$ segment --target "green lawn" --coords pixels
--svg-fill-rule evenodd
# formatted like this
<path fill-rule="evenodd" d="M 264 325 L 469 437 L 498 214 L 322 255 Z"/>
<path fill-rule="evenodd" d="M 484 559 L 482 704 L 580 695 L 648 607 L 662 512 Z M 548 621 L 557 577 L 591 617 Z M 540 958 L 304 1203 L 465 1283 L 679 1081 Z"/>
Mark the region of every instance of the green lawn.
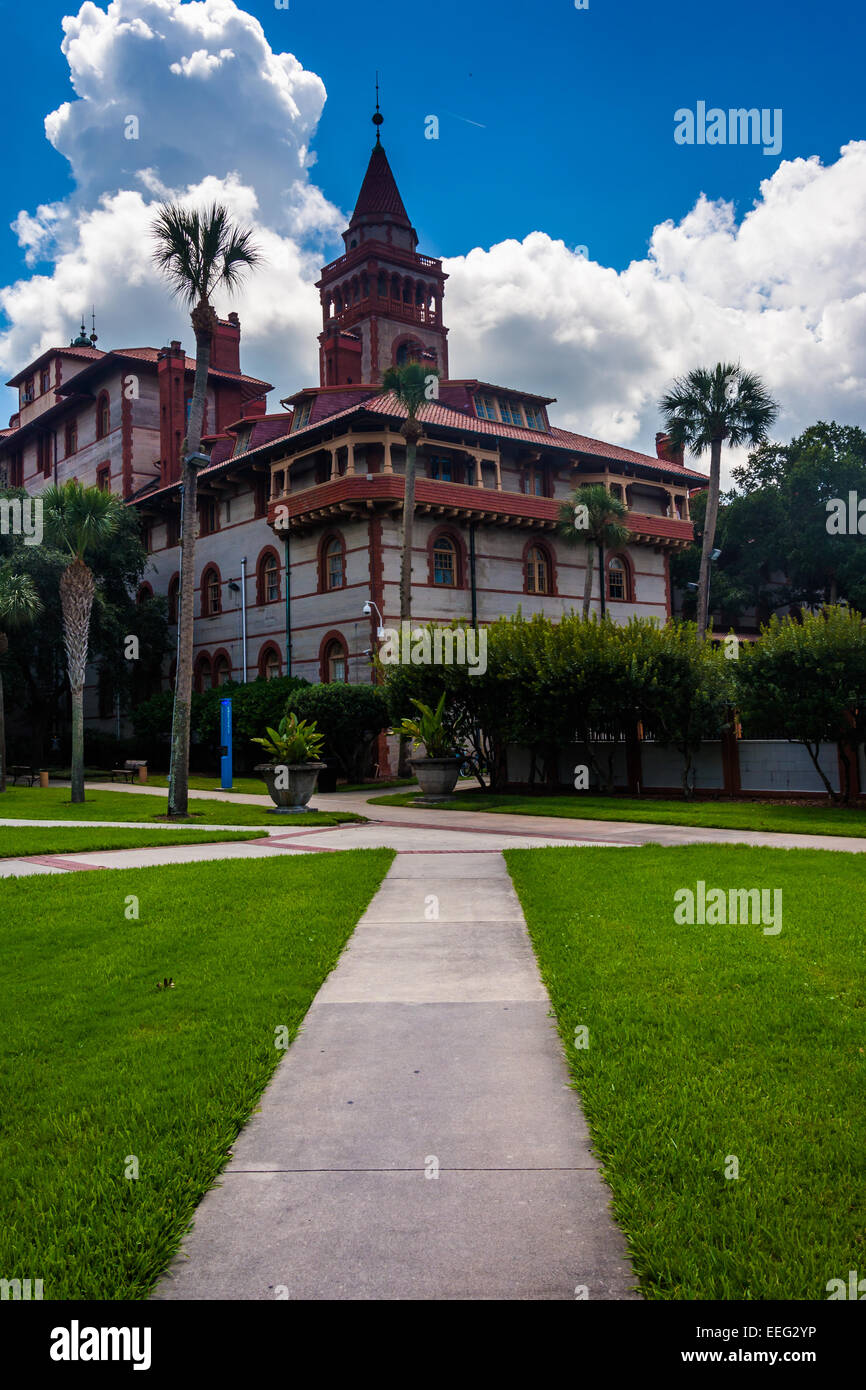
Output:
<path fill-rule="evenodd" d="M 517 850 L 505 851 L 592 1134 L 645 1296 L 652 1299 L 827 1299 L 826 1282 L 866 1268 L 866 1152 L 863 1141 L 866 1052 L 862 859 L 853 853 L 707 846 Z M 700 880 L 709 887 L 782 889 L 783 921 L 779 935 L 765 935 L 762 926 L 687 926 L 674 923 L 674 892 Z M 588 1027 L 588 1048 L 574 1046 L 578 1026 Z M 730 1155 L 739 1160 L 739 1178 L 724 1176 Z"/>
<path fill-rule="evenodd" d="M 166 801 L 162 796 L 87 788 L 85 803 L 72 806 L 69 788 L 61 787 L 38 788 L 10 787 L 0 797 L 0 819 L 43 819 L 129 821 L 165 823 Z M 278 822 L 283 825 L 326 825 L 365 820 L 348 812 L 313 812 L 279 817 L 268 814 L 270 803 L 260 805 L 190 797 L 189 821 L 170 824 L 226 824 L 266 826 Z"/>
<path fill-rule="evenodd" d="M 128 829 L 121 827 L 72 827 L 68 828 L 38 827 L 29 828 L 0 825 L 0 858 L 40 855 L 53 855 L 92 850 L 119 849 L 181 844 L 251 840 L 258 837 L 258 831 L 207 831 L 203 829 Z"/>
<path fill-rule="evenodd" d="M 275 1045 L 275 1029 L 286 1026 L 290 1040 L 393 859 L 391 851 L 378 849 L 291 860 L 217 863 L 10 881 L 3 883 L 4 1009 L 0 1167 L 0 1267 L 5 1278 L 42 1278 L 45 1299 L 138 1299 L 145 1296 L 177 1247 L 198 1203 L 226 1162 L 227 1151 L 283 1054 Z M 139 920 L 127 920 L 130 894 L 139 900 Z M 156 990 L 167 975 L 175 988 Z"/>
<path fill-rule="evenodd" d="M 542 796 L 472 791 L 458 794 L 437 804 L 437 809 L 545 816 L 579 820 L 588 819 L 814 834 L 827 834 L 866 837 L 866 809 L 767 804 L 748 801 L 733 802 L 661 800 L 589 795 L 582 793 Z M 416 804 L 416 794 L 403 793 L 389 796 L 370 798 L 369 805 L 412 806 Z"/>
<path fill-rule="evenodd" d="M 338 785 L 337 792 L 362 792 L 379 790 L 396 787 L 415 785 L 415 778 L 393 778 L 369 782 Z M 258 777 L 238 777 L 233 779 L 232 792 L 266 795 L 265 783 Z M 189 790 L 221 791 L 220 778 L 197 775 L 191 775 L 189 779 Z M 167 776 L 160 774 L 153 774 L 148 777 L 148 785 L 167 788 L 168 782 Z M 317 792 L 316 795 L 330 795 L 330 793 Z"/>

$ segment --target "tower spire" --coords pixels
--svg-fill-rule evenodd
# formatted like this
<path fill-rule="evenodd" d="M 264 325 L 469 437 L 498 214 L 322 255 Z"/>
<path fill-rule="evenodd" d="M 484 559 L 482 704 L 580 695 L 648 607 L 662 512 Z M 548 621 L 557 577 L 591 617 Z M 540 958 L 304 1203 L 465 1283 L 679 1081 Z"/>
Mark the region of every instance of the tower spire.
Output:
<path fill-rule="evenodd" d="M 379 93 L 378 70 L 376 72 L 376 108 L 372 120 L 376 128 L 376 145 L 380 146 L 380 128 L 384 120 L 380 110 Z"/>

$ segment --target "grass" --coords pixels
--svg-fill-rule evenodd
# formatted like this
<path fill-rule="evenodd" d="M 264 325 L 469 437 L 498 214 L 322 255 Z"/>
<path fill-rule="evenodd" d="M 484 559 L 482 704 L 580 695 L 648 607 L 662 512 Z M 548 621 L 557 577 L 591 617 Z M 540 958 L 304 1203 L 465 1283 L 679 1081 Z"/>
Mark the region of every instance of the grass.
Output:
<path fill-rule="evenodd" d="M 338 785 L 337 791 L 349 793 L 372 791 L 404 786 L 416 785 L 414 778 L 394 778 L 366 782 Z M 264 781 L 256 777 L 238 777 L 233 779 L 232 793 L 266 794 Z M 197 775 L 191 775 L 189 779 L 189 790 L 221 791 L 220 778 Z M 168 778 L 163 774 L 153 774 L 148 777 L 148 785 L 167 788 Z M 317 795 L 330 795 L 330 793 L 317 792 Z"/>
<path fill-rule="evenodd" d="M 866 837 L 866 810 L 826 806 L 757 803 L 752 801 L 699 801 L 661 800 L 589 795 L 581 793 L 531 796 L 515 793 L 490 793 L 471 790 L 437 803 L 437 809 L 558 817 L 566 819 L 653 823 L 809 834 L 825 834 Z M 402 794 L 371 798 L 369 805 L 412 806 L 417 803 L 415 794 Z"/>
<path fill-rule="evenodd" d="M 212 1184 L 282 1054 L 275 1044 L 275 1030 L 285 1025 L 290 1040 L 394 857 L 387 849 L 291 860 L 217 863 L 8 881 L 3 885 L 5 958 L 2 1107 L 0 1268 L 5 1278 L 42 1278 L 45 1299 L 143 1299 L 179 1245 L 199 1200 Z M 127 920 L 131 894 L 138 899 L 140 917 Z M 156 990 L 166 975 L 174 979 L 174 989 Z"/>
<path fill-rule="evenodd" d="M 87 789 L 85 803 L 74 805 L 69 801 L 70 789 L 62 787 L 37 788 L 11 787 L 0 796 L 0 819 L 48 819 L 130 821 L 165 823 L 166 801 L 162 798 L 141 793 Z M 171 822 L 171 824 L 228 824 L 266 826 L 275 821 L 293 826 L 324 825 L 363 821 L 364 817 L 345 812 L 313 812 L 281 817 L 268 815 L 268 806 L 226 801 L 190 798 L 188 822 Z"/>
<path fill-rule="evenodd" d="M 644 1294 L 650 1299 L 827 1299 L 827 1281 L 866 1267 L 866 1162 L 863 1145 L 863 1097 L 866 1087 L 862 903 L 863 867 L 859 856 L 836 852 L 706 846 L 516 850 L 505 851 L 591 1131 Z M 674 923 L 674 891 L 700 881 L 713 886 L 782 888 L 783 922 L 781 934 L 765 936 L 761 926 L 681 926 Z M 724 1176 L 730 1155 L 739 1159 L 739 1178 Z M 588 1047 L 575 1047 L 578 1026 L 588 1027 Z"/>
<path fill-rule="evenodd" d="M 60 827 L 35 827 L 31 828 L 0 825 L 0 858 L 40 855 L 54 855 L 93 850 L 118 849 L 197 843 L 243 841 L 257 838 L 257 831 L 208 831 L 196 829 L 128 829 L 121 827 Z"/>

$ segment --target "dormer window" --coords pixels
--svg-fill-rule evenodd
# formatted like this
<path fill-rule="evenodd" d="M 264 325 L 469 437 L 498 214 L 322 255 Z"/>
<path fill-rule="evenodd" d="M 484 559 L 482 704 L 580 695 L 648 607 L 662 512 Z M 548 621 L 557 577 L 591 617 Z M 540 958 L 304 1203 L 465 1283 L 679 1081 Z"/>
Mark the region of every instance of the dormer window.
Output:
<path fill-rule="evenodd" d="M 493 420 L 497 420 L 496 404 L 494 398 L 486 395 L 479 395 L 475 397 L 475 404 L 476 414 L 481 418 Z"/>
<path fill-rule="evenodd" d="M 545 430 L 545 425 L 544 418 L 542 410 L 528 405 L 524 405 L 527 427 L 536 429 Z"/>
<path fill-rule="evenodd" d="M 313 401 L 313 397 L 308 397 L 296 408 L 293 428 L 297 430 L 305 427 L 309 422 Z"/>
<path fill-rule="evenodd" d="M 519 402 L 511 400 L 504 400 L 501 404 L 501 417 L 503 422 L 520 426 L 524 425 L 523 413 Z"/>
<path fill-rule="evenodd" d="M 41 370 L 40 377 L 40 388 L 41 394 L 47 393 L 50 389 L 50 368 L 46 367 Z"/>

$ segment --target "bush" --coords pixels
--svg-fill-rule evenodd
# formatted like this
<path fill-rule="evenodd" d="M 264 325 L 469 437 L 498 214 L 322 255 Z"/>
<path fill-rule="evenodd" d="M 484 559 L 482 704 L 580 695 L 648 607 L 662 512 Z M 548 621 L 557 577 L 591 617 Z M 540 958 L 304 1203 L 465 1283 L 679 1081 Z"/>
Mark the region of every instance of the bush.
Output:
<path fill-rule="evenodd" d="M 220 743 L 220 701 L 224 698 L 232 698 L 234 768 L 238 772 L 249 771 L 260 758 L 251 741 L 268 725 L 276 726 L 284 712 L 287 695 L 309 684 L 301 677 L 278 677 L 269 681 L 262 677 L 246 684 L 231 682 L 193 695 L 191 703 L 191 767 L 201 771 L 212 771 L 218 764 L 217 749 Z M 155 756 L 157 762 L 168 766 L 174 693 L 167 691 L 153 696 L 136 707 L 130 716 L 137 740 L 151 752 L 142 751 L 140 757 Z"/>
<path fill-rule="evenodd" d="M 373 743 L 378 734 L 387 728 L 390 722 L 387 703 L 381 688 L 371 685 L 353 685 L 336 682 L 309 686 L 292 692 L 285 705 L 286 713 L 295 713 L 299 719 L 314 721 L 318 730 L 324 737 L 324 747 L 327 757 L 336 759 L 344 776 L 351 782 L 363 780 L 371 771 Z"/>

